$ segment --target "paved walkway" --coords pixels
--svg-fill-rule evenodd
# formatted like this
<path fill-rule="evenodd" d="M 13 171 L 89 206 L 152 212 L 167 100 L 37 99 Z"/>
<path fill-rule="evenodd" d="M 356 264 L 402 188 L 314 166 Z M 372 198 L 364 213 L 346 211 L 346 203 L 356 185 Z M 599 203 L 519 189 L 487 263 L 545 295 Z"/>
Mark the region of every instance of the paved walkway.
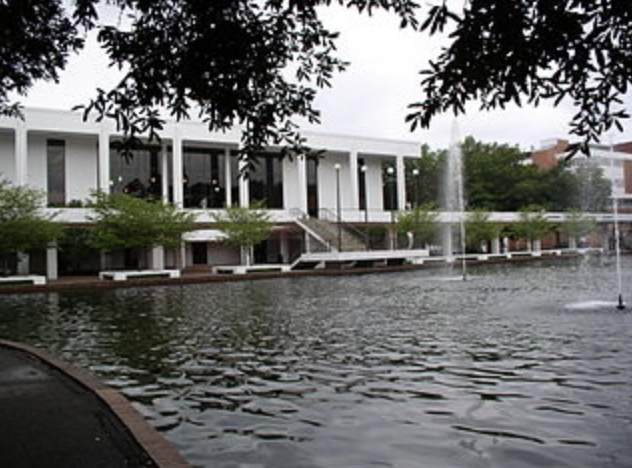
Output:
<path fill-rule="evenodd" d="M 164 464 L 159 460 L 155 462 L 128 429 L 113 412 L 111 402 L 106 404 L 95 389 L 86 387 L 58 368 L 30 353 L 0 344 L 0 467 L 15 468 L 65 468 L 180 467 L 188 466 L 182 463 Z M 128 411 L 135 412 L 128 403 L 123 403 Z M 87 380 L 98 381 L 86 374 Z M 115 399 L 123 399 L 117 392 Z M 78 370 L 62 363 L 70 369 Z M 115 392 L 107 388 L 106 392 Z"/>

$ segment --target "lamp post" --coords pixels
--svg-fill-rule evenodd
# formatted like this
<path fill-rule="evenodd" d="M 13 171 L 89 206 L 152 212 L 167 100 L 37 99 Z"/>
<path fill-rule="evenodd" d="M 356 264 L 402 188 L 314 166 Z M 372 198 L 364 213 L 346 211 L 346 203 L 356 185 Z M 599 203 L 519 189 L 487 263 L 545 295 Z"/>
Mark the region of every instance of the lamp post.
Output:
<path fill-rule="evenodd" d="M 394 178 L 395 168 L 392 166 L 388 166 L 386 170 L 388 177 L 388 183 L 390 187 L 390 198 L 391 220 L 391 250 L 395 249 L 394 223 L 395 211 L 395 184 Z"/>
<path fill-rule="evenodd" d="M 418 198 L 419 192 L 419 188 L 418 179 L 419 173 L 420 173 L 418 168 L 413 168 L 412 173 L 413 177 L 414 189 L 414 193 L 413 208 L 417 207 L 419 203 L 419 196 Z"/>
<path fill-rule="evenodd" d="M 334 167 L 336 174 L 336 200 L 337 222 L 338 252 L 341 252 L 342 241 L 341 220 L 341 208 L 340 179 L 340 175 L 341 165 L 337 162 Z"/>
<path fill-rule="evenodd" d="M 362 175 L 362 181 L 364 189 L 363 191 L 364 201 L 364 219 L 365 245 L 367 250 L 369 250 L 369 243 L 368 220 L 368 203 L 366 178 L 367 168 L 366 164 L 363 164 L 360 168 Z"/>
<path fill-rule="evenodd" d="M 364 189 L 364 220 L 365 224 L 368 223 L 368 201 L 366 189 L 367 184 L 366 183 L 366 177 L 367 169 L 368 169 L 366 165 L 361 165 L 360 170 L 362 174 Z"/>

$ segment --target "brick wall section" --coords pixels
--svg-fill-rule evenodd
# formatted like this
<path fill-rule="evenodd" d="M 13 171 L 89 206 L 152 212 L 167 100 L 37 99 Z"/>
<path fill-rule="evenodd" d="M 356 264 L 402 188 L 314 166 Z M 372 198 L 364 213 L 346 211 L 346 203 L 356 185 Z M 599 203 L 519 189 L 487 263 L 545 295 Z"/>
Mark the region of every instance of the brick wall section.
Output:
<path fill-rule="evenodd" d="M 632 194 L 632 161 L 625 160 L 623 165 L 624 181 L 624 189 L 626 194 Z M 615 145 L 614 150 L 627 153 L 632 153 L 632 142 L 626 142 Z"/>
<path fill-rule="evenodd" d="M 545 169 L 551 169 L 557 165 L 557 155 L 564 152 L 568 147 L 569 142 L 566 140 L 558 140 L 554 146 L 544 149 L 535 151 L 531 154 L 531 158 L 534 164 L 539 167 Z"/>

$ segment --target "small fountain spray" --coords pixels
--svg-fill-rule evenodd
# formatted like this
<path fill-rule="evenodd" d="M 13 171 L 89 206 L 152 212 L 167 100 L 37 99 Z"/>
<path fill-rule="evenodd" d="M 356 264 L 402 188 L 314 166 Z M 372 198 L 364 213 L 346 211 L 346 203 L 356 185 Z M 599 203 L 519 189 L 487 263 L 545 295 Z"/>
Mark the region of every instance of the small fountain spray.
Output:
<path fill-rule="evenodd" d="M 462 276 L 463 280 L 467 279 L 466 259 L 465 254 L 466 249 L 465 228 L 465 207 L 464 194 L 463 171 L 463 161 L 458 124 L 455 119 L 452 126 L 451 138 L 451 142 L 447 157 L 444 186 L 444 209 L 451 214 L 453 220 L 454 212 L 458 213 L 459 219 L 459 227 L 461 254 L 461 262 Z M 443 243 L 450 246 L 450 252 L 445 253 L 452 256 L 452 241 Z M 452 236 L 452 230 L 450 226 L 447 230 L 446 236 Z"/>
<path fill-rule="evenodd" d="M 625 305 L 623 301 L 622 290 L 621 254 L 620 243 L 619 217 L 618 214 L 618 199 L 614 194 L 612 195 L 613 211 L 613 217 L 615 240 L 615 249 L 616 269 L 618 293 L 618 300 L 616 308 L 619 310 L 625 310 Z M 611 160 L 610 158 L 611 173 L 614 174 L 613 167 L 614 169 L 614 152 L 612 142 L 611 142 L 610 146 Z"/>

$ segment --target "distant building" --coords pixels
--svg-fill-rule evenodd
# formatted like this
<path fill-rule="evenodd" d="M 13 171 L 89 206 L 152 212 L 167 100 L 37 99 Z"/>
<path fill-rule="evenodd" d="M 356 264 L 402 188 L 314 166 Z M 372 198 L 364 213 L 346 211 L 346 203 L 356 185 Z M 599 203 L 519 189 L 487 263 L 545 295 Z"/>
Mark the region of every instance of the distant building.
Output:
<path fill-rule="evenodd" d="M 604 145 L 592 145 L 590 158 L 578 152 L 570 163 L 581 164 L 588 163 L 593 164 L 603 170 L 604 177 L 611 181 L 612 185 L 613 195 L 619 202 L 619 206 L 624 210 L 632 210 L 632 142 L 616 144 L 612 147 Z M 530 154 L 533 164 L 543 168 L 549 169 L 557 165 L 559 161 L 565 159 L 569 153 L 569 141 L 560 139 L 542 142 L 541 147 Z"/>

